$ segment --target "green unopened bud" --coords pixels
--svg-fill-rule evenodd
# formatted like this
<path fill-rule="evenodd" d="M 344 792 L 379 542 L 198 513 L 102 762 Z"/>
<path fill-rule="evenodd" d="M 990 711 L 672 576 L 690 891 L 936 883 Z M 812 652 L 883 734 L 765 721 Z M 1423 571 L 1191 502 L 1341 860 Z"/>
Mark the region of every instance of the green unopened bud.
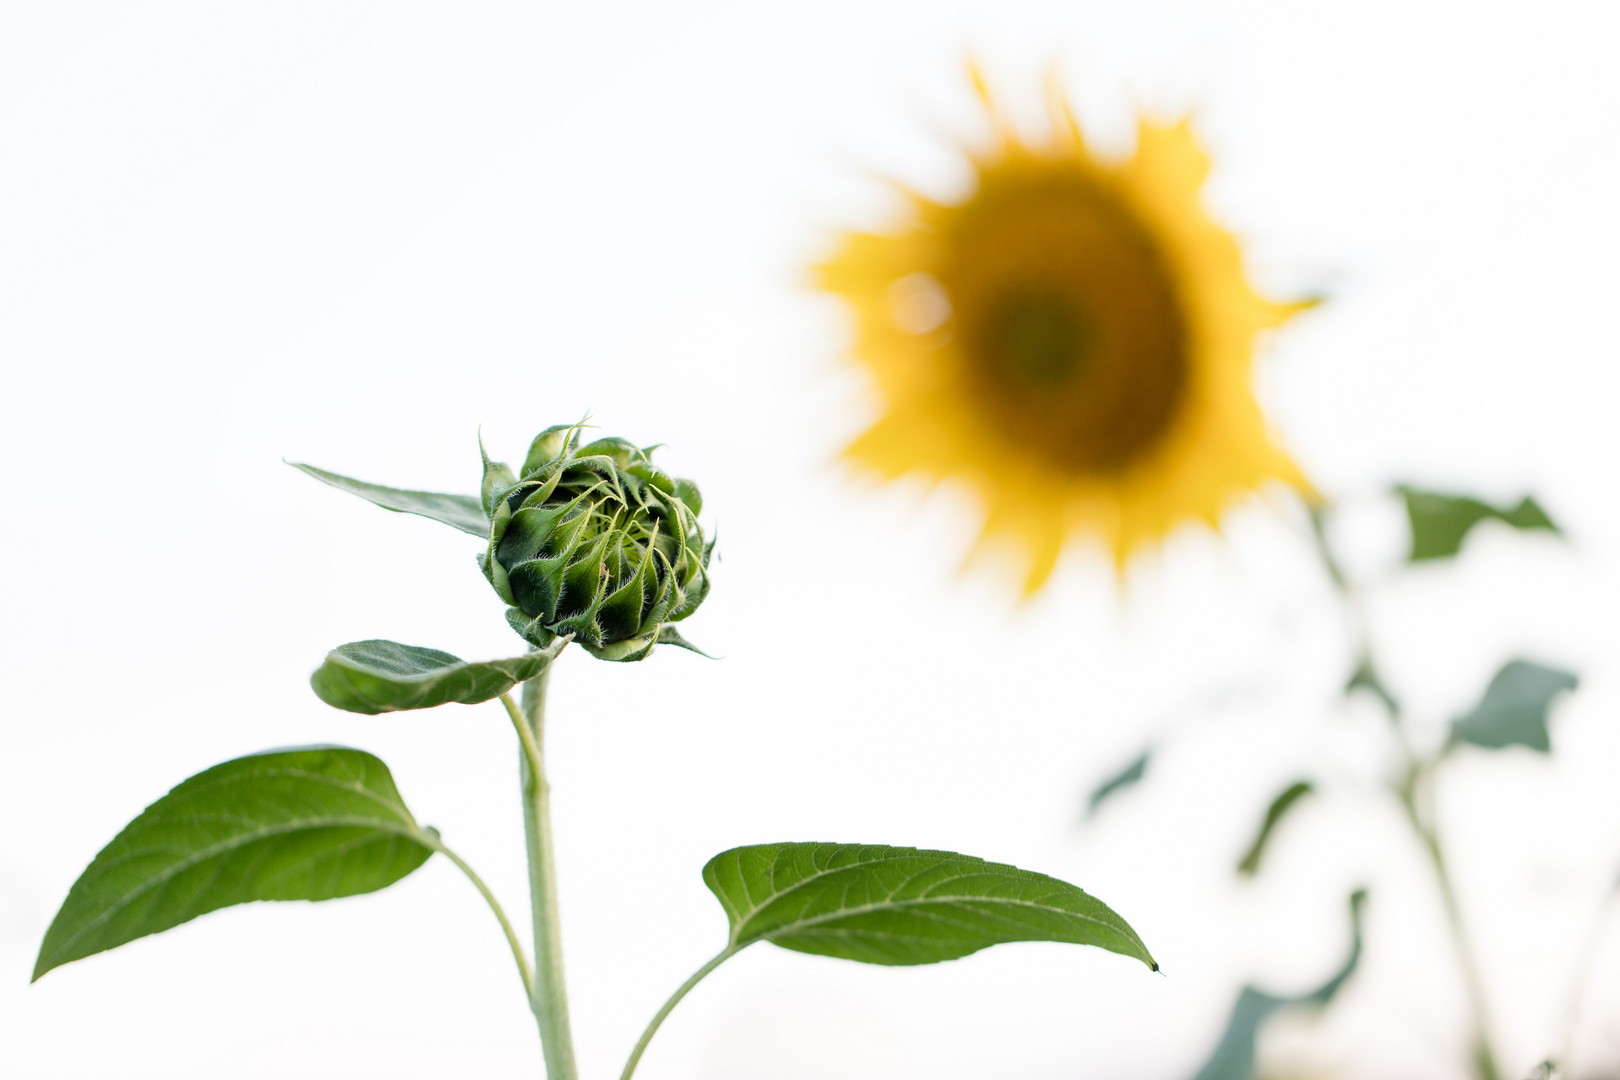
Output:
<path fill-rule="evenodd" d="M 530 643 L 543 649 L 557 636 L 568 635 L 600 659 L 626 661 L 643 659 L 658 641 L 686 645 L 671 626 L 694 612 L 707 595 L 711 542 L 707 544 L 697 520 L 702 501 L 693 482 L 672 477 L 651 462 L 650 451 L 613 437 L 579 445 L 579 425 L 549 428 L 534 439 L 519 478 L 507 466 L 485 460 L 484 503 L 491 518 L 489 548 L 481 563 L 487 578 L 508 606 L 507 621 Z"/>

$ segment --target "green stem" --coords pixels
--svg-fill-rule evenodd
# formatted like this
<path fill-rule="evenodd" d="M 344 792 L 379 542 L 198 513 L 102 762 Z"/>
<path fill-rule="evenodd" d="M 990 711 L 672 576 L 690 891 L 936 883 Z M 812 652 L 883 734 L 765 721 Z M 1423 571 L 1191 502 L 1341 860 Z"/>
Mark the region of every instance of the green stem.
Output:
<path fill-rule="evenodd" d="M 514 957 L 527 996 L 532 997 L 534 993 L 534 978 L 527 956 L 513 926 L 499 903 L 484 881 L 462 858 L 449 848 L 433 832 L 425 832 L 417 837 L 418 842 L 444 855 L 468 878 L 481 894 L 496 917 L 506 937 Z"/>
<path fill-rule="evenodd" d="M 502 693 L 499 699 L 505 708 L 518 734 L 523 754 L 522 765 L 529 771 L 525 775 L 524 784 L 527 791 L 527 774 L 544 776 L 543 758 L 536 733 L 531 727 L 524 714 L 508 693 Z"/>
<path fill-rule="evenodd" d="M 509 695 L 501 695 L 523 744 L 522 773 L 525 830 L 533 919 L 535 978 L 530 1003 L 538 1024 L 548 1080 L 578 1080 L 571 1038 L 562 953 L 556 877 L 549 808 L 550 792 L 543 765 L 544 706 L 550 666 L 524 684 L 521 711 L 513 706 Z"/>
<path fill-rule="evenodd" d="M 1418 788 L 1439 760 L 1421 760 L 1410 741 L 1400 706 L 1378 677 L 1373 664 L 1369 627 L 1359 590 L 1350 581 L 1334 555 L 1326 535 L 1326 516 L 1331 508 L 1325 504 L 1312 504 L 1309 508 L 1312 538 L 1327 573 L 1340 595 L 1349 614 L 1358 658 L 1358 676 L 1384 703 L 1403 762 L 1404 776 L 1395 790 L 1407 818 L 1433 866 L 1473 1014 L 1475 1030 L 1474 1068 L 1479 1080 L 1501 1080 L 1490 1036 L 1489 1012 L 1481 971 L 1463 919 L 1460 905 L 1436 828 L 1425 821 L 1418 804 Z"/>
<path fill-rule="evenodd" d="M 740 949 L 735 946 L 728 946 L 725 950 L 715 956 L 683 983 L 655 1014 L 634 1048 L 623 1070 L 620 1080 L 630 1080 L 642 1056 L 660 1025 L 680 1001 L 704 978 Z"/>
<path fill-rule="evenodd" d="M 1327 503 L 1312 503 L 1307 505 L 1315 548 L 1331 580 L 1343 596 L 1354 605 L 1354 591 L 1336 558 L 1327 539 L 1326 532 L 1326 516 L 1331 508 Z"/>
<path fill-rule="evenodd" d="M 1428 769 L 1414 768 L 1399 790 L 1400 799 L 1408 821 L 1420 839 L 1434 870 L 1475 1021 L 1474 1066 L 1480 1080 L 1500 1080 L 1500 1074 L 1489 1033 L 1489 1009 L 1482 973 L 1464 922 L 1460 904 L 1443 852 L 1437 829 L 1424 821 L 1418 806 L 1417 789 Z"/>

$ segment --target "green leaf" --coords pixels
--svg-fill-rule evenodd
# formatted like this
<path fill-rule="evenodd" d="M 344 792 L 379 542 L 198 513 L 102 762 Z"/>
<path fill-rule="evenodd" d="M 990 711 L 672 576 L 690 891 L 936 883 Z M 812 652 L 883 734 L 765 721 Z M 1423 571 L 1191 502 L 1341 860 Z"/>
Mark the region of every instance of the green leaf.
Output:
<path fill-rule="evenodd" d="M 1357 968 L 1362 950 L 1362 909 L 1366 895 L 1365 890 L 1359 890 L 1350 897 L 1352 928 L 1352 947 L 1347 961 L 1334 976 L 1316 990 L 1296 996 L 1280 997 L 1250 986 L 1244 987 L 1230 1015 L 1228 1025 L 1210 1058 L 1195 1076 L 1195 1080 L 1253 1080 L 1256 1074 L 1256 1042 L 1260 1026 L 1277 1010 L 1290 1007 L 1327 1005 Z"/>
<path fill-rule="evenodd" d="M 717 659 L 696 646 L 682 636 L 674 625 L 665 623 L 660 628 L 656 640 L 657 644 L 666 644 L 682 648 L 708 659 Z"/>
<path fill-rule="evenodd" d="M 995 944 L 1024 941 L 1050 941 L 1092 945 L 1138 959 L 1156 971 L 1158 966 L 1132 928 L 1104 904 L 1074 886 L 1047 876 L 954 853 L 902 847 L 824 843 L 782 843 L 735 848 L 717 855 L 703 868 L 704 881 L 724 906 L 731 925 L 730 952 L 763 940 L 796 951 L 885 965 L 917 965 L 955 959 Z"/>
<path fill-rule="evenodd" d="M 376 891 L 419 868 L 437 846 L 436 835 L 419 827 L 401 800 L 387 766 L 370 754 L 342 747 L 313 747 L 252 755 L 220 764 L 188 779 L 146 809 L 98 854 L 73 886 L 45 936 L 33 974 L 35 980 L 55 967 L 175 926 L 218 908 L 258 900 L 321 900 Z"/>
<path fill-rule="evenodd" d="M 490 459 L 484 449 L 480 434 L 479 447 L 483 468 L 480 495 L 480 506 L 486 520 L 482 535 L 487 537 L 489 533 L 487 519 L 493 518 L 496 505 L 517 484 L 517 479 L 508 465 L 502 462 L 495 462 Z"/>
<path fill-rule="evenodd" d="M 1148 747 L 1139 756 L 1122 770 L 1100 783 L 1089 795 L 1087 803 L 1087 817 L 1094 816 L 1102 803 L 1117 793 L 1138 783 L 1143 779 L 1153 754 L 1153 747 Z"/>
<path fill-rule="evenodd" d="M 1277 1009 L 1286 1004 L 1286 1000 L 1249 986 L 1244 986 L 1229 1018 L 1228 1024 L 1212 1055 L 1196 1075 L 1195 1080 L 1252 1080 L 1256 1071 L 1256 1046 L 1259 1028 Z"/>
<path fill-rule="evenodd" d="M 689 978 L 656 1013 L 629 1056 L 620 1080 L 631 1080 L 640 1059 L 665 1018 L 699 982 L 738 951 L 762 940 L 793 950 L 881 965 L 918 965 L 958 958 L 995 944 L 1024 941 L 1051 941 L 1093 945 L 1140 960 L 1156 972 L 1158 966 L 1130 926 L 1102 903 L 1076 887 L 1047 876 L 955 853 L 900 847 L 822 843 L 783 843 L 733 848 L 714 857 L 703 869 L 704 880 L 726 911 L 732 929 L 726 947 Z"/>
<path fill-rule="evenodd" d="M 1575 690 L 1579 679 L 1572 673 L 1539 665 L 1522 659 L 1515 659 L 1502 667 L 1493 678 L 1479 704 L 1467 715 L 1453 722 L 1451 736 L 1453 743 L 1465 743 L 1492 749 L 1520 745 L 1544 754 L 1551 751 L 1546 714 L 1553 698 L 1559 693 Z"/>
<path fill-rule="evenodd" d="M 358 496 L 388 510 L 427 517 L 483 539 L 488 539 L 490 525 L 479 499 L 475 497 L 397 489 L 360 481 L 301 463 L 287 462 L 292 466 L 331 486 Z"/>
<path fill-rule="evenodd" d="M 494 699 L 518 684 L 539 675 L 569 642 L 569 637 L 556 638 L 551 645 L 516 658 L 469 663 L 443 651 L 378 639 L 347 643 L 332 650 L 310 679 L 316 695 L 329 705 L 352 712 L 367 714 L 431 708 L 448 703 L 474 704 Z"/>
<path fill-rule="evenodd" d="M 1395 489 L 1403 496 L 1411 526 L 1412 542 L 1409 563 L 1455 556 L 1469 532 L 1480 522 L 1489 519 L 1499 520 L 1519 530 L 1537 529 L 1560 533 L 1558 528 L 1532 497 L 1526 496 L 1514 507 L 1503 510 L 1467 496 L 1453 496 L 1421 491 L 1402 484 Z"/>
<path fill-rule="evenodd" d="M 1251 876 L 1257 873 L 1267 845 L 1276 827 L 1287 812 L 1302 798 L 1316 790 L 1309 781 L 1298 781 L 1289 786 L 1277 796 L 1269 806 L 1257 835 L 1250 848 L 1238 865 L 1237 871 L 1240 875 Z"/>

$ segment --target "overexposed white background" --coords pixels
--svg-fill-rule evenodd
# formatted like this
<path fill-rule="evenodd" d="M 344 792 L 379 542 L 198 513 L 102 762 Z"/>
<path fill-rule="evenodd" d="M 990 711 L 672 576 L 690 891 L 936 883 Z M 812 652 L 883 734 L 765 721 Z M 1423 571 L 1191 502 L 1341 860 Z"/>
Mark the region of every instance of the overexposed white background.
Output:
<path fill-rule="evenodd" d="M 666 443 L 665 466 L 700 481 L 721 543 L 713 596 L 685 628 L 719 663 L 670 649 L 624 667 L 570 654 L 555 675 L 549 744 L 576 1043 L 584 1076 L 613 1076 L 650 1013 L 724 939 L 725 919 L 697 873 L 713 853 L 740 843 L 825 838 L 945 847 L 1075 880 L 1131 919 L 1166 968 L 1162 978 L 1100 950 L 1022 944 L 916 970 L 870 968 L 757 947 L 720 969 L 666 1023 L 638 1075 L 656 1078 L 1187 1077 L 1203 1058 L 1245 979 L 1282 993 L 1315 984 L 1343 957 L 1347 892 L 1371 884 L 1367 962 L 1332 1014 L 1267 1032 L 1273 1062 L 1320 1075 L 1461 1077 L 1463 998 L 1422 863 L 1375 795 L 1381 720 L 1336 696 L 1347 662 L 1342 627 L 1289 503 L 1235 510 L 1225 534 L 1181 533 L 1116 587 L 1104 557 L 1081 549 L 1037 601 L 1020 607 L 994 571 L 958 577 L 975 510 L 962 492 L 855 482 L 833 460 L 875 407 L 858 373 L 840 362 L 849 320 L 806 282 L 838 228 L 879 226 L 895 203 L 881 176 L 948 197 L 966 180 L 953 140 L 983 134 L 963 70 L 971 51 L 1024 119 L 1055 62 L 1104 147 L 1128 149 L 1131 110 L 1187 111 L 1216 157 L 1208 205 L 1246 240 L 1255 278 L 1278 297 L 1325 290 L 1333 301 L 1276 337 L 1256 381 L 1279 438 L 1347 509 L 1338 538 L 1359 574 L 1383 580 L 1406 540 L 1387 486 L 1401 478 L 1506 500 L 1532 489 L 1570 533 L 1569 544 L 1483 528 L 1458 564 L 1424 568 L 1383 589 L 1373 607 L 1390 681 L 1437 733 L 1511 654 L 1576 668 L 1584 685 L 1554 713 L 1555 758 L 1471 755 L 1444 781 L 1442 815 L 1485 954 L 1508 1069 L 1517 1076 L 1558 1046 L 1569 966 L 1620 860 L 1618 396 L 1620 79 L 1611 6 L 1289 2 L 831 3 L 808 4 L 11 3 L 0 9 L 0 506 L 0 1061 L 8 1075 L 50 1078 L 537 1076 L 538 1044 L 501 936 L 470 886 L 440 859 L 385 893 L 326 904 L 245 905 L 27 981 L 39 939 L 70 884 L 103 843 L 173 783 L 220 760 L 273 746 L 339 741 L 383 756 L 408 802 L 521 910 L 524 885 L 514 737 L 496 704 L 367 719 L 327 709 L 305 679 L 331 645 L 381 636 L 487 659 L 520 649 L 472 561 L 477 542 L 431 522 L 386 513 L 300 477 L 282 457 L 397 486 L 476 491 L 478 426 L 495 456 L 519 458 L 534 431 L 592 410 L 604 432 Z M 1620 929 L 1604 945 L 1577 1050 L 1588 1076 L 1620 1065 Z M 1257 883 L 1230 874 L 1269 796 L 1307 771 L 1333 789 L 1290 819 Z M 1165 748 L 1146 781 L 1082 824 L 1083 795 L 1152 739 Z"/>

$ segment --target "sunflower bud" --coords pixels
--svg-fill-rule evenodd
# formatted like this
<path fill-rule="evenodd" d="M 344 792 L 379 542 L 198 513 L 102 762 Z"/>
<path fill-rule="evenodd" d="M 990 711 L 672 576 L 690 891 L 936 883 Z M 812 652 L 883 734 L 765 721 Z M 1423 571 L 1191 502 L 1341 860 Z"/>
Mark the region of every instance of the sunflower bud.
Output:
<path fill-rule="evenodd" d="M 518 477 L 506 465 L 485 461 L 483 500 L 492 522 L 489 545 L 480 562 L 486 576 L 508 606 L 507 617 L 514 630 L 539 649 L 567 634 L 601 660 L 642 660 L 658 642 L 686 645 L 672 625 L 696 611 L 709 590 L 707 568 L 713 544 L 706 543 L 697 519 L 702 503 L 695 483 L 670 476 L 651 462 L 650 451 L 613 437 L 580 445 L 578 425 L 551 427 L 535 438 Z"/>

